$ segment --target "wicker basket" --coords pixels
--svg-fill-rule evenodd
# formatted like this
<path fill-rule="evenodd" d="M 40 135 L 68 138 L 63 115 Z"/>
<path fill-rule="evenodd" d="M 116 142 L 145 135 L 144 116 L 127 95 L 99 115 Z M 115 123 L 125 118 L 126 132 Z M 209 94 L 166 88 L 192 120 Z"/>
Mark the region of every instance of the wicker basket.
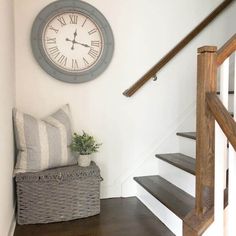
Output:
<path fill-rule="evenodd" d="M 21 173 L 16 175 L 17 193 L 17 216 L 18 224 L 22 225 L 25 224 L 32 224 L 65 221 L 92 216 L 100 213 L 100 183 L 101 179 L 100 175 L 100 171 L 96 164 L 93 161 L 89 167 L 70 166 L 52 169 L 35 173 Z"/>

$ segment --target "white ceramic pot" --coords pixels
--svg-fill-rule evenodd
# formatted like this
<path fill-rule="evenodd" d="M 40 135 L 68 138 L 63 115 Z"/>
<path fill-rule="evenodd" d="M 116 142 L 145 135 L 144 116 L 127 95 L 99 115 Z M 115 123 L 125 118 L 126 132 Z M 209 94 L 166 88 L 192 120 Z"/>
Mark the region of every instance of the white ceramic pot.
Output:
<path fill-rule="evenodd" d="M 82 154 L 78 155 L 78 165 L 82 167 L 86 167 L 90 165 L 91 161 L 91 155 L 80 155 Z"/>

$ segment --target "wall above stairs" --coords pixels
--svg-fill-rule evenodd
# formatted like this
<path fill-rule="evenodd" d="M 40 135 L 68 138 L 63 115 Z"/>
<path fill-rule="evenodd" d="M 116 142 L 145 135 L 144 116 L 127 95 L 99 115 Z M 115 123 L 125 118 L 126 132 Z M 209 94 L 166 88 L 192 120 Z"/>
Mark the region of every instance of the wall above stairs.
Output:
<path fill-rule="evenodd" d="M 75 129 L 83 129 L 92 134 L 104 144 L 95 158 L 101 168 L 104 180 L 102 184 L 102 197 L 126 196 L 135 194 L 132 178 L 136 170 L 140 173 L 147 171 L 149 166 L 155 167 L 150 160 L 157 151 L 163 149 L 169 144 L 173 144 L 173 151 L 178 151 L 179 144 L 174 131 L 186 117 L 186 112 L 194 111 L 195 92 L 196 48 L 204 43 L 220 45 L 230 36 L 235 27 L 232 23 L 229 28 L 225 28 L 228 21 L 235 22 L 235 5 L 230 9 L 202 34 L 165 68 L 158 75 L 158 81 L 149 83 L 141 92 L 129 100 L 122 95 L 123 90 L 141 76 L 213 9 L 222 1 L 218 0 L 207 1 L 201 0 L 190 0 L 174 1 L 152 0 L 148 1 L 142 0 L 122 0 L 118 1 L 104 0 L 87 0 L 104 14 L 110 23 L 115 37 L 115 51 L 113 59 L 108 69 L 98 78 L 88 83 L 75 85 L 65 84 L 50 77 L 39 67 L 32 55 L 29 40 L 31 27 L 34 19 L 40 10 L 53 0 L 46 0 L 41 1 L 27 0 L 15 1 L 15 35 L 16 57 L 16 91 L 17 107 L 24 111 L 40 117 L 44 116 L 63 104 L 67 103 L 71 104 Z M 157 166 L 150 172 L 159 171 Z"/>

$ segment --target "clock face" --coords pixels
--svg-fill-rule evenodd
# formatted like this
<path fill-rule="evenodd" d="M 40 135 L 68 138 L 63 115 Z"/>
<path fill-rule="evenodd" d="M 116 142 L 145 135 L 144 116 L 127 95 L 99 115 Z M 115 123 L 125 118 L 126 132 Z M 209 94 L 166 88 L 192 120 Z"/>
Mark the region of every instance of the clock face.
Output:
<path fill-rule="evenodd" d="M 74 11 L 68 12 L 61 13 L 51 18 L 48 22 L 44 29 L 43 34 L 43 46 L 44 50 L 48 57 L 54 65 L 66 71 L 73 73 L 82 72 L 88 70 L 96 64 L 99 60 L 102 54 L 103 49 L 104 45 L 101 31 L 98 25 L 88 16 L 79 12 Z"/>
<path fill-rule="evenodd" d="M 62 0 L 53 2 L 44 8 L 37 16 L 32 27 L 31 36 L 31 43 L 34 57 L 42 68 L 44 70 L 53 77 L 64 82 L 75 83 L 80 83 L 89 81 L 100 75 L 108 66 L 112 58 L 114 47 L 114 40 L 111 28 L 105 17 L 96 8 L 85 2 L 77 0 Z"/>

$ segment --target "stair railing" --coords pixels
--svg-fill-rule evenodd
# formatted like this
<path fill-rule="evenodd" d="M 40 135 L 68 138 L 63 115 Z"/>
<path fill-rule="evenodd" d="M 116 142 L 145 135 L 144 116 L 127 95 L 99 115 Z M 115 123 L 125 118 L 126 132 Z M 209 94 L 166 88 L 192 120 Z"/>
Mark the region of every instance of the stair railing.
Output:
<path fill-rule="evenodd" d="M 196 198 L 195 209 L 184 219 L 184 236 L 195 236 L 202 235 L 209 226 L 213 223 L 212 229 L 220 236 L 226 235 L 231 236 L 236 235 L 236 226 L 235 222 L 236 216 L 236 185 L 234 181 L 236 177 L 236 96 L 234 96 L 234 119 L 228 111 L 229 77 L 234 76 L 234 90 L 236 93 L 236 33 L 222 48 L 217 51 L 217 48 L 212 46 L 206 46 L 198 49 L 197 111 L 197 128 L 196 151 Z M 220 98 L 216 95 L 218 71 L 220 75 Z M 233 66 L 234 72 L 230 74 L 230 58 L 234 60 Z M 228 168 L 228 179 L 225 175 Z M 229 149 L 227 149 L 227 139 L 229 143 Z"/>
<path fill-rule="evenodd" d="M 147 82 L 153 78 L 156 78 L 156 74 L 168 63 L 191 41 L 207 26 L 226 8 L 235 0 L 225 0 L 214 10 L 198 25 L 185 37 L 171 50 L 155 65 L 137 81 L 129 88 L 123 92 L 123 96 L 130 97 L 135 93 Z"/>

